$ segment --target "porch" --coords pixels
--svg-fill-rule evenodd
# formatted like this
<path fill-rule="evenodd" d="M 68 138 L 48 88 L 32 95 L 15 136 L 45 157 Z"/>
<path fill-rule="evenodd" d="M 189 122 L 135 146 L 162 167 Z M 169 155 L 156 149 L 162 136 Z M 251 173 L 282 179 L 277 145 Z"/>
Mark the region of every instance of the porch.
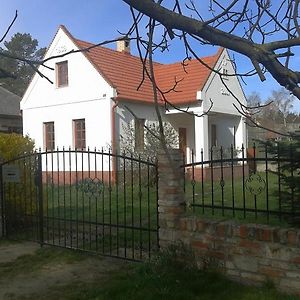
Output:
<path fill-rule="evenodd" d="M 189 163 L 217 159 L 220 154 L 216 149 L 223 148 L 223 154 L 229 158 L 231 154 L 231 145 L 233 148 L 235 158 L 236 157 L 241 157 L 242 155 L 241 151 L 243 144 L 246 149 L 247 138 L 246 135 L 246 126 L 243 117 L 235 115 L 213 112 L 211 112 L 206 115 L 199 117 L 180 112 L 167 113 L 167 119 L 179 134 L 179 147 L 185 156 L 186 163 Z"/>

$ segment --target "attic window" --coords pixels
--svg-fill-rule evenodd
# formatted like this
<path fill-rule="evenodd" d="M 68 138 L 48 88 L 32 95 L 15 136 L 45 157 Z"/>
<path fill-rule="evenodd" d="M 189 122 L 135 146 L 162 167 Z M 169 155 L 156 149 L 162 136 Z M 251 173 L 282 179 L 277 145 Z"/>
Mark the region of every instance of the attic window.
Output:
<path fill-rule="evenodd" d="M 64 61 L 62 62 L 56 63 L 56 75 L 57 87 L 61 87 L 68 86 L 68 61 Z"/>

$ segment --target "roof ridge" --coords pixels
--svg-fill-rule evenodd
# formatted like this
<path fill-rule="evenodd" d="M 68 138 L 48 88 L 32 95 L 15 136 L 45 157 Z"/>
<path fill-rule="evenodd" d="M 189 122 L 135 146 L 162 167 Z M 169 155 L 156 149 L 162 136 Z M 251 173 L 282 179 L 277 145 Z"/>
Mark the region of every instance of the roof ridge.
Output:
<path fill-rule="evenodd" d="M 17 97 L 17 99 L 18 97 L 20 101 L 21 99 L 22 98 L 18 95 L 12 92 L 0 85 L 0 89 L 1 89 L 5 92 L 12 95 L 13 96 Z"/>
<path fill-rule="evenodd" d="M 115 49 L 110 48 L 103 45 L 96 46 L 97 44 L 98 43 L 94 43 L 86 41 L 73 37 L 73 39 L 77 42 L 85 43 L 90 44 L 97 47 L 93 48 L 94 49 L 101 48 L 105 50 L 112 51 L 114 53 L 118 54 L 127 55 L 134 59 L 136 59 L 140 60 L 140 56 L 132 54 L 133 53 L 122 52 Z M 163 63 L 155 61 L 153 61 L 154 64 L 159 65 L 163 65 Z M 147 61 L 149 61 L 148 58 Z"/>
<path fill-rule="evenodd" d="M 199 59 L 203 60 L 216 57 L 216 58 L 220 55 L 219 51 L 221 50 L 218 50 L 217 53 L 216 53 L 212 55 L 202 56 L 204 57 L 199 57 Z M 161 66 L 170 66 L 180 64 L 182 64 L 184 60 L 179 61 L 170 63 L 160 63 Z M 196 58 L 192 58 L 194 59 L 186 60 L 187 62 L 191 62 L 198 61 L 198 59 Z"/>

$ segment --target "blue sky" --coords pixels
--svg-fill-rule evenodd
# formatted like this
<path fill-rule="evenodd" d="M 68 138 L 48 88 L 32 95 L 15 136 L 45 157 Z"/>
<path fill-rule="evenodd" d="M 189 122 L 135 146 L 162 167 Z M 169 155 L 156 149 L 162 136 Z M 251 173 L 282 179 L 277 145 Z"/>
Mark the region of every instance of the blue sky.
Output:
<path fill-rule="evenodd" d="M 64 24 L 74 36 L 80 39 L 96 43 L 105 40 L 112 39 L 120 35 L 117 31 L 126 32 L 131 23 L 131 18 L 129 8 L 120 0 L 88 0 L 84 1 L 60 0 L 2 0 L 0 15 L 1 20 L 0 27 L 0 35 L 4 32 L 12 19 L 16 10 L 18 10 L 18 18 L 9 35 L 11 35 L 17 32 L 24 32 L 29 33 L 38 40 L 41 47 L 46 47 L 51 41 L 59 25 Z M 272 90 L 280 87 L 272 78 L 268 77 L 267 82 L 261 83 L 257 77 L 255 78 L 247 79 L 247 85 L 243 85 L 246 95 L 254 91 L 259 92 L 263 99 L 267 98 L 270 94 Z M 156 59 L 167 63 L 177 61 L 185 57 L 180 47 L 179 43 L 172 43 L 170 52 L 159 55 Z M 245 66 L 248 66 L 248 59 L 235 54 L 237 61 L 238 67 L 241 71 L 245 71 Z M 201 56 L 214 53 L 217 49 L 207 48 L 201 48 Z M 296 100 L 294 104 L 296 111 L 300 112 L 300 101 Z M 300 62 L 300 57 L 298 53 L 297 61 Z"/>

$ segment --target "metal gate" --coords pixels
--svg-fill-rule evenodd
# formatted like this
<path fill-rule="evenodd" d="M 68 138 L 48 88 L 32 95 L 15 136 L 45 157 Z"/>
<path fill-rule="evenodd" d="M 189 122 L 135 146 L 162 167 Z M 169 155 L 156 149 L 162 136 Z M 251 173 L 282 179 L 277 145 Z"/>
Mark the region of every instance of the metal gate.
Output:
<path fill-rule="evenodd" d="M 64 150 L 38 152 L 6 162 L 1 165 L 1 190 L 2 232 L 7 238 L 37 241 L 42 245 L 44 244 L 98 253 L 104 255 L 133 260 L 141 260 L 150 256 L 158 247 L 158 192 L 157 167 L 155 163 L 131 156 L 110 153 L 112 152 Z"/>

